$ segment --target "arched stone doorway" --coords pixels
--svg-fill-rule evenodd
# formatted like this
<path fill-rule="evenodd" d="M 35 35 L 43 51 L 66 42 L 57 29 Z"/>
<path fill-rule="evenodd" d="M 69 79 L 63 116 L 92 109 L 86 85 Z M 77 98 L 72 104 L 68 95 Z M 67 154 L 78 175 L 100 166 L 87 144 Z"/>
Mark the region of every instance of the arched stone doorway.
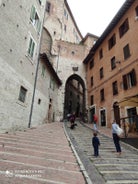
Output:
<path fill-rule="evenodd" d="M 65 87 L 65 91 L 64 108 L 64 119 L 66 119 L 68 114 L 75 112 L 76 113 L 76 117 L 80 117 L 80 116 L 84 117 L 86 110 L 86 103 L 85 90 L 85 86 L 84 82 L 81 77 L 76 74 L 73 74 L 67 79 Z"/>

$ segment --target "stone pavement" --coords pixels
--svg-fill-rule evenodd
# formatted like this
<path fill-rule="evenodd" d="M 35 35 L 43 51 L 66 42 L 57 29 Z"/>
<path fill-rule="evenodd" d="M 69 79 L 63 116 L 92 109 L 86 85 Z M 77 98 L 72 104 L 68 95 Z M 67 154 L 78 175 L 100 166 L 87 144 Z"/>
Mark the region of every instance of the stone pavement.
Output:
<path fill-rule="evenodd" d="M 70 130 L 69 126 L 69 122 L 61 123 L 62 122 L 53 123 L 41 125 L 35 128 L 27 129 L 24 131 L 18 131 L 11 133 L 4 134 L 0 134 L 0 184 L 86 184 L 84 183 L 91 184 L 118 184 L 129 184 L 138 183 L 138 151 L 130 147 L 126 146 L 126 144 L 122 144 L 123 148 L 123 154 L 119 158 L 115 153 L 115 149 L 111 137 L 111 130 L 103 127 L 99 127 L 100 134 L 99 135 L 101 143 L 100 150 L 100 157 L 98 158 L 93 157 L 93 152 L 91 144 L 92 130 L 91 131 L 92 125 L 87 123 L 86 126 L 79 123 L 75 130 Z"/>
<path fill-rule="evenodd" d="M 109 130 L 105 128 L 103 132 L 100 128 L 100 132 L 98 135 L 101 143 L 100 148 L 100 156 L 98 157 L 94 157 L 93 154 L 93 150 L 91 140 L 94 131 L 86 126 L 88 125 L 77 122 L 78 126 L 73 130 L 69 129 L 70 124 L 69 122 L 65 122 L 65 127 L 71 142 L 72 142 L 77 153 L 91 181 L 91 183 L 96 184 L 131 184 L 138 183 L 138 150 L 131 146 L 122 142 L 121 141 L 122 153 L 121 155 L 116 154 L 115 147 L 112 139 L 110 136 L 111 132 L 110 128 Z M 106 131 L 106 136 L 104 135 L 105 133 Z"/>
<path fill-rule="evenodd" d="M 98 126 L 98 129 L 100 133 L 107 136 L 111 138 L 112 136 L 111 128 L 103 127 L 105 126 L 101 127 L 103 126 Z M 128 133 L 128 138 L 138 138 L 138 132 L 134 133 Z M 90 128 L 93 129 L 93 124 L 91 123 L 86 123 L 85 125 Z M 124 135 L 123 136 L 124 138 Z"/>
<path fill-rule="evenodd" d="M 129 145 L 129 146 L 133 146 L 133 147 L 138 149 L 138 132 L 129 132 L 127 137 L 125 139 L 125 135 L 123 134 L 122 133 L 121 140 L 121 141 Z M 106 136 L 112 138 L 112 135 L 111 128 L 103 127 L 102 126 L 98 126 L 98 130 L 100 133 L 101 134 Z M 92 129 L 93 129 L 93 124 L 89 123 L 88 123 L 84 125 L 86 125 L 86 126 Z"/>
<path fill-rule="evenodd" d="M 23 132 L 19 131 L 12 133 L 4 134 L 0 134 L 0 184 L 84 184 L 86 183 L 83 175 L 73 151 L 72 152 L 71 146 L 66 137 L 63 126 L 63 123 L 49 123 L 51 124 L 46 124 L 39 126 L 35 128 L 28 129 Z"/>

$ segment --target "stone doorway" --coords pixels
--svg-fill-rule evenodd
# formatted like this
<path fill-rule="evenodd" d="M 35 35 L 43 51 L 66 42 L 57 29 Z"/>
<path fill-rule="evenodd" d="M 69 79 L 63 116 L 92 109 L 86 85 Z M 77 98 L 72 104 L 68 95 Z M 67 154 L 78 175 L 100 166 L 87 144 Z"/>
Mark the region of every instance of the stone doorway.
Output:
<path fill-rule="evenodd" d="M 106 126 L 106 110 L 105 109 L 101 109 L 100 112 L 100 122 L 101 126 Z"/>
<path fill-rule="evenodd" d="M 67 114 L 76 113 L 76 117 L 80 117 L 81 118 L 85 116 L 86 108 L 85 90 L 85 86 L 84 82 L 81 77 L 76 74 L 74 74 L 68 78 L 66 82 L 65 88 L 65 92 L 64 107 L 64 119 L 68 118 L 67 117 Z"/>

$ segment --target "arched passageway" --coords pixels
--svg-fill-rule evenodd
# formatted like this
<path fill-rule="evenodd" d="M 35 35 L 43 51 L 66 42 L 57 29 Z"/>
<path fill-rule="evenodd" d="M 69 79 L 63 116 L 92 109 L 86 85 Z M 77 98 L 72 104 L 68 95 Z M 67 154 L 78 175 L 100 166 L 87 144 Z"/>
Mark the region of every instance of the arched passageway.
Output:
<path fill-rule="evenodd" d="M 76 74 L 73 74 L 67 79 L 65 87 L 65 92 L 64 109 L 64 119 L 68 118 L 67 117 L 67 114 L 76 113 L 76 117 L 84 117 L 86 110 L 86 103 L 85 90 L 85 86 L 84 82 L 81 77 Z"/>

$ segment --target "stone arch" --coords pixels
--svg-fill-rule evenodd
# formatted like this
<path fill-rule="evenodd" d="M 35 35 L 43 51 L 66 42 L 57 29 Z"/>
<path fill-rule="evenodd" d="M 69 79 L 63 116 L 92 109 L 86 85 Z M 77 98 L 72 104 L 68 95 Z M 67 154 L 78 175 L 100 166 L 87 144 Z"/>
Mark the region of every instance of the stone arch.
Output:
<path fill-rule="evenodd" d="M 83 80 L 79 75 L 75 74 L 72 74 L 67 80 L 65 86 L 65 90 L 64 107 L 64 117 L 66 120 L 67 114 L 69 114 L 75 112 L 77 117 L 84 117 L 84 116 L 86 112 L 86 97 L 85 88 L 85 84 Z"/>

